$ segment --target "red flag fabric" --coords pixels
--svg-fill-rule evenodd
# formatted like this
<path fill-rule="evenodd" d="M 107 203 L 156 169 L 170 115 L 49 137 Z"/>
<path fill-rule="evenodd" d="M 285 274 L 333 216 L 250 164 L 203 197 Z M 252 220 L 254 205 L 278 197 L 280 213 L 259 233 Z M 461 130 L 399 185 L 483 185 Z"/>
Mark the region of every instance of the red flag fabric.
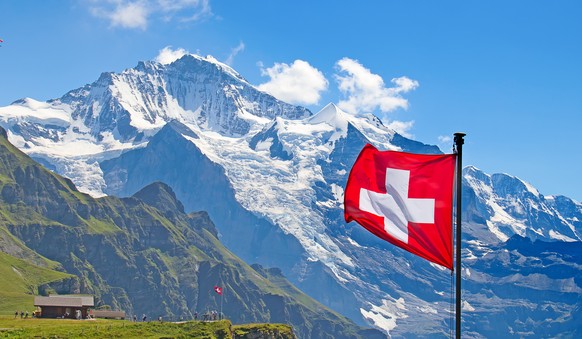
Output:
<path fill-rule="evenodd" d="M 218 286 L 214 286 L 214 290 L 217 294 L 222 295 L 222 288 Z"/>
<path fill-rule="evenodd" d="M 377 236 L 412 253 L 452 270 L 453 266 L 452 225 L 453 190 L 456 154 L 434 155 L 416 154 L 392 151 L 379 151 L 369 143 L 362 150 L 351 170 L 345 190 L 344 201 L 344 214 L 346 222 L 355 221 Z"/>

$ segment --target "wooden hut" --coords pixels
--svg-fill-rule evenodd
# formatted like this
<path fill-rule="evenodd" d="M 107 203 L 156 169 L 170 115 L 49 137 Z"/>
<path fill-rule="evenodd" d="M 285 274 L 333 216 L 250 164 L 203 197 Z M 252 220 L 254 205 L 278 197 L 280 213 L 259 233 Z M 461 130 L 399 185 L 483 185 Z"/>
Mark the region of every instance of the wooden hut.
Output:
<path fill-rule="evenodd" d="M 48 297 L 36 296 L 34 300 L 34 306 L 41 309 L 40 317 L 45 318 L 58 318 L 81 319 L 86 319 L 90 308 L 94 306 L 94 300 L 93 296 L 77 295 L 49 295 Z"/>
<path fill-rule="evenodd" d="M 125 319 L 125 312 L 123 311 L 103 310 L 90 310 L 90 315 L 95 318 L 114 319 Z"/>

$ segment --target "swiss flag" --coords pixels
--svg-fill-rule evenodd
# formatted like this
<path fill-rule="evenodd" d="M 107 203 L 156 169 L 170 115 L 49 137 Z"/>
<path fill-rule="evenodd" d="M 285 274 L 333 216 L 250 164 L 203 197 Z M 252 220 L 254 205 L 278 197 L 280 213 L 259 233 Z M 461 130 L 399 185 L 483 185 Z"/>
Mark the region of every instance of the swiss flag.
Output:
<path fill-rule="evenodd" d="M 214 286 L 214 290 L 217 294 L 222 295 L 222 288 L 218 286 Z"/>
<path fill-rule="evenodd" d="M 363 148 L 350 173 L 345 191 L 344 203 L 345 209 L 344 213 L 346 222 L 355 221 L 377 236 L 412 253 L 452 270 L 453 266 L 452 225 L 453 190 L 456 154 L 434 155 L 416 154 L 391 151 L 379 151 L 369 143 Z"/>

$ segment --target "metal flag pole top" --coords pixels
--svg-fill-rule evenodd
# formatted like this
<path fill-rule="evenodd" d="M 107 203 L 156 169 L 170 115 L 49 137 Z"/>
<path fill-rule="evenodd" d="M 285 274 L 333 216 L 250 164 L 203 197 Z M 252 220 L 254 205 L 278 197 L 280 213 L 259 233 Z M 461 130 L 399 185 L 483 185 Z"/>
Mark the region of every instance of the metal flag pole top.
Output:
<path fill-rule="evenodd" d="M 461 188 L 462 180 L 462 146 L 464 143 L 464 139 L 465 133 L 454 133 L 454 141 L 456 148 L 457 157 L 456 182 L 456 293 L 456 306 L 455 319 L 456 323 L 455 328 L 456 337 L 457 339 L 461 338 L 461 239 L 461 207 L 462 201 L 461 197 L 462 187 Z"/>

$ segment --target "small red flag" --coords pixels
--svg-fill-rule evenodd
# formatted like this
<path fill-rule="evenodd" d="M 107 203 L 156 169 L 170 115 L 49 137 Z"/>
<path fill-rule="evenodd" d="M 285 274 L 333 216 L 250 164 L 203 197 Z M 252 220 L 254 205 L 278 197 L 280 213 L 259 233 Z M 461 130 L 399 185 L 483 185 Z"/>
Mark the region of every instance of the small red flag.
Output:
<path fill-rule="evenodd" d="M 369 144 L 364 147 L 351 170 L 346 187 L 344 199 L 344 214 L 346 222 L 355 221 L 377 236 L 412 253 L 452 270 L 453 265 L 452 244 L 452 225 L 453 187 L 456 158 L 456 154 L 434 155 L 416 154 L 391 151 L 379 151 Z"/>
<path fill-rule="evenodd" d="M 217 294 L 222 295 L 222 288 L 218 286 L 214 286 L 214 290 Z"/>

